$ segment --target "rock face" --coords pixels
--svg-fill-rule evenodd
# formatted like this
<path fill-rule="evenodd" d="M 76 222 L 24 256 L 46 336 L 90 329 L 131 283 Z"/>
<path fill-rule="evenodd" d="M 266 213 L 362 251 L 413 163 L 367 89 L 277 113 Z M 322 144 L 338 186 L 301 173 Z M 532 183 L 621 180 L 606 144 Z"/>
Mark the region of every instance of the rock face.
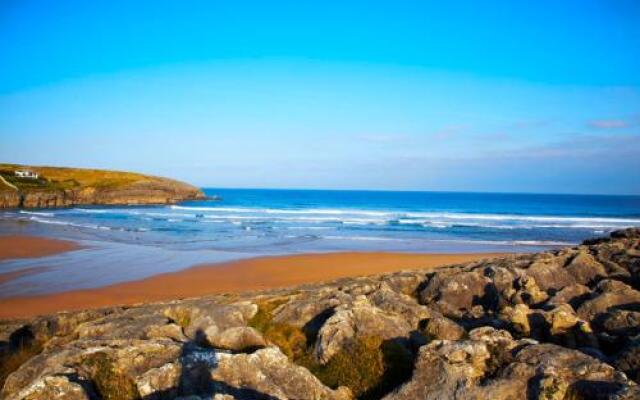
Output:
<path fill-rule="evenodd" d="M 13 400 L 58 398 L 63 399 L 341 399 L 640 399 L 640 229 L 628 229 L 574 248 L 529 255 L 520 255 L 422 271 L 409 271 L 257 293 L 226 295 L 130 307 L 119 307 L 43 316 L 28 321 L 0 321 L 0 377 L 3 381 L 0 398 Z"/>
<path fill-rule="evenodd" d="M 289 399 L 350 399 L 351 395 L 348 389 L 342 387 L 334 391 L 325 386 L 305 368 L 294 365 L 276 346 L 259 350 L 251 354 L 221 355 L 218 367 L 213 369 L 211 375 L 214 382 L 221 386 L 220 391 L 242 398 L 251 396 L 251 392 L 257 397 L 263 396 L 268 398 Z"/>
<path fill-rule="evenodd" d="M 124 205 L 169 204 L 187 200 L 202 199 L 206 196 L 196 187 L 172 179 L 148 176 L 135 173 L 67 168 L 41 167 L 30 167 L 14 165 L 0 165 L 0 208 L 39 208 L 64 207 L 78 205 Z M 40 176 L 37 180 L 26 178 L 11 183 L 7 180 L 13 179 L 13 170 L 26 169 L 37 172 Z"/>

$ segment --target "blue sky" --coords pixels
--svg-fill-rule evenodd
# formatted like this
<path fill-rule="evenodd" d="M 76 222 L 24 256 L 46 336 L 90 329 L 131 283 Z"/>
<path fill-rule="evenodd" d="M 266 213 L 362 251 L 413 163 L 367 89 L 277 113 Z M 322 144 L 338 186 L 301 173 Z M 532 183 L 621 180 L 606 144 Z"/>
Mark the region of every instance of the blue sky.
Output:
<path fill-rule="evenodd" d="M 134 170 L 183 179 L 203 186 L 418 190 L 430 190 L 640 194 L 640 23 L 640 4 L 636 1 L 590 1 L 486 2 L 358 2 L 157 2 L 4 1 L 0 5 L 0 161 Z"/>

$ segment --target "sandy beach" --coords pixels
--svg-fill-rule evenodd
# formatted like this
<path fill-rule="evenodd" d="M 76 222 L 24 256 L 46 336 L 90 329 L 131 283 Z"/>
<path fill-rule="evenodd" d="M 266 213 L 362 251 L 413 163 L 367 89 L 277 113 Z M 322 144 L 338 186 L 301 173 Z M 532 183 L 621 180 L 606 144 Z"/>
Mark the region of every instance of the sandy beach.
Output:
<path fill-rule="evenodd" d="M 218 264 L 196 266 L 182 271 L 154 276 L 146 279 L 86 290 L 78 290 L 39 296 L 6 298 L 0 300 L 0 318 L 12 318 L 25 317 L 67 310 L 75 310 L 116 305 L 124 305 L 199 296 L 218 293 L 229 293 L 292 286 L 307 283 L 323 281 L 344 277 L 376 274 L 406 269 L 427 268 L 499 256 L 499 254 L 416 254 L 373 252 L 342 252 L 344 253 L 311 254 L 257 258 Z"/>
<path fill-rule="evenodd" d="M 42 257 L 55 254 L 79 249 L 81 246 L 74 242 L 70 241 L 47 238 L 34 236 L 14 235 L 5 235 L 0 237 L 0 261 L 9 259 Z"/>

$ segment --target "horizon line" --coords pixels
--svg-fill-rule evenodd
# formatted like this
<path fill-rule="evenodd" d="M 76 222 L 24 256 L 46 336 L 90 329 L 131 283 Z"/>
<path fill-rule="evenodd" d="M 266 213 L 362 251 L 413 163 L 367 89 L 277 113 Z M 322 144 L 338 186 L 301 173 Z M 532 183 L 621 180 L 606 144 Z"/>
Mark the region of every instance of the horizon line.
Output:
<path fill-rule="evenodd" d="M 278 187 L 239 187 L 221 186 L 193 185 L 205 190 L 215 189 L 228 190 L 265 190 L 288 191 L 324 191 L 347 192 L 391 192 L 414 193 L 446 193 L 469 194 L 493 194 L 516 195 L 541 195 L 564 196 L 591 196 L 614 197 L 640 197 L 640 193 L 634 194 L 627 193 L 625 194 L 590 193 L 561 193 L 545 192 L 509 191 L 475 191 L 453 190 L 430 190 L 408 189 L 366 189 L 312 188 Z"/>

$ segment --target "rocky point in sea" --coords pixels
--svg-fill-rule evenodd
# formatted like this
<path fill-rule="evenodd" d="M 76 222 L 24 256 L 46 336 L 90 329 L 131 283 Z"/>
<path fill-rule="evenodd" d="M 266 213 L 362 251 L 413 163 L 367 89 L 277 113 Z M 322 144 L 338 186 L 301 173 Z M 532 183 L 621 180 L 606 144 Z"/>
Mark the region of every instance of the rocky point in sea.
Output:
<path fill-rule="evenodd" d="M 492 259 L 434 269 L 406 271 L 382 275 L 346 279 L 288 289 L 224 295 L 142 305 L 60 313 L 26 320 L 8 320 L 0 322 L 1 397 L 8 400 L 35 399 L 394 399 L 639 399 L 640 391 L 640 229 L 627 229 L 573 248 Z"/>

